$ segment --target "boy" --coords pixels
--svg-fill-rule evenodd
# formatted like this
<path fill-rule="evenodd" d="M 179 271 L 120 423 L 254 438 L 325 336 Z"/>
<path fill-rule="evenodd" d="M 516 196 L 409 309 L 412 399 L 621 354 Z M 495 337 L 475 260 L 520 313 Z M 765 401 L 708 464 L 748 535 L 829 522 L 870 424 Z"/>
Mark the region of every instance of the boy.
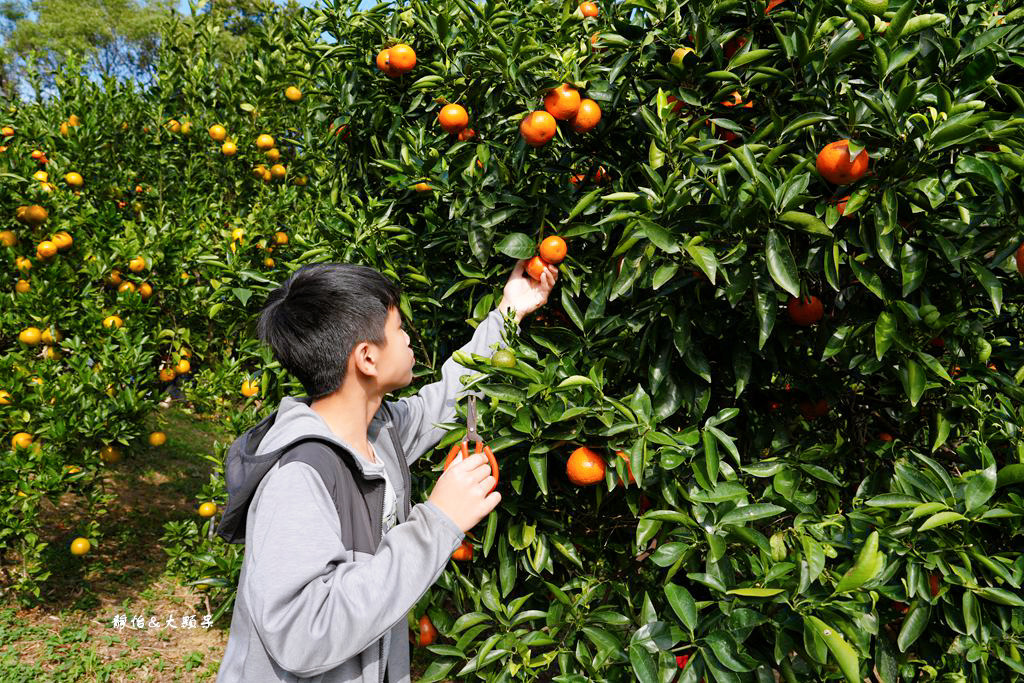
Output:
<path fill-rule="evenodd" d="M 484 456 L 477 454 L 454 464 L 440 475 L 427 501 L 411 507 L 408 466 L 434 447 L 446 432 L 433 424 L 454 421 L 461 376 L 471 372 L 450 358 L 442 365 L 442 380 L 423 387 L 415 396 L 384 402 L 384 396 L 411 383 L 414 359 L 398 308 L 399 289 L 373 268 L 342 264 L 315 264 L 302 267 L 269 295 L 259 323 L 259 338 L 273 349 L 275 358 L 302 383 L 307 397 L 284 397 L 276 411 L 232 443 L 225 466 L 229 500 L 217 533 L 230 542 L 246 544 L 227 646 L 217 683 L 314 680 L 318 682 L 401 683 L 410 682 L 408 613 L 440 575 L 465 534 L 501 502 Z M 537 280 L 523 275 L 525 260 L 517 263 L 505 286 L 501 303 L 478 327 L 463 351 L 490 356 L 492 343 L 502 345 L 505 312 L 513 311 L 516 323 L 545 303 L 558 275 L 553 265 Z"/>

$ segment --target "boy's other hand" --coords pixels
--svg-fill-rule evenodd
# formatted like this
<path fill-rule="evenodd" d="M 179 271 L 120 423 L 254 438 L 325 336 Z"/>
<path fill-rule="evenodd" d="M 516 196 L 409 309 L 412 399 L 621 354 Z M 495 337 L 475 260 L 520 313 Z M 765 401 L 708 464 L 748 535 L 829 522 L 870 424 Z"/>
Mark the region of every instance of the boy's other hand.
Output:
<path fill-rule="evenodd" d="M 524 259 L 518 261 L 510 274 L 503 291 L 503 296 L 498 308 L 502 312 L 509 308 L 515 309 L 517 322 L 521 322 L 523 317 L 535 311 L 545 304 L 558 278 L 558 269 L 553 265 L 548 265 L 546 270 L 542 274 L 539 281 L 529 276 L 525 271 L 525 266 L 528 260 Z"/>
<path fill-rule="evenodd" d="M 444 511 L 464 533 L 472 528 L 501 502 L 501 495 L 496 490 L 488 494 L 495 483 L 486 454 L 479 453 L 455 461 L 441 474 L 428 499 Z"/>

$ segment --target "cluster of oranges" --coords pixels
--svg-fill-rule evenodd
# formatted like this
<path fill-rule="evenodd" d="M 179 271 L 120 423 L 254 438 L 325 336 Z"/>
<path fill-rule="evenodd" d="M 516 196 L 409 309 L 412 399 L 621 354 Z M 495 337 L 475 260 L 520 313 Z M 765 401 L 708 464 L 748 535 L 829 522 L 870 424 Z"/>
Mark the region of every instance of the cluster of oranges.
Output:
<path fill-rule="evenodd" d="M 129 292 L 138 293 L 143 300 L 148 300 L 154 291 L 152 285 L 148 282 L 143 282 L 137 286 L 135 283 L 123 279 L 122 272 L 118 269 L 114 269 L 105 280 L 106 284 L 111 287 L 115 287 L 118 292 Z M 145 258 L 141 256 L 135 256 L 129 260 L 128 266 L 128 270 L 134 274 L 138 274 L 147 269 L 149 265 Z M 104 321 L 105 326 L 111 326 Z"/>
<path fill-rule="evenodd" d="M 835 185 L 848 185 L 858 181 L 868 172 L 869 162 L 869 155 L 866 149 L 862 149 L 857 155 L 851 157 L 849 148 L 850 140 L 844 139 L 829 143 L 820 150 L 816 159 L 816 169 L 823 179 Z M 822 302 L 817 296 L 791 297 L 787 303 L 787 312 L 791 321 L 798 326 L 810 326 L 822 319 L 824 311 Z M 837 201 L 837 209 L 841 217 L 845 213 L 846 203 L 850 196 L 848 195 Z M 816 416 L 816 411 L 809 411 Z"/>
<path fill-rule="evenodd" d="M 570 84 L 562 84 L 548 92 L 544 98 L 544 110 L 533 111 L 525 116 L 520 123 L 519 131 L 525 142 L 532 147 L 540 147 L 550 141 L 557 131 L 557 121 L 568 121 L 575 132 L 582 133 L 590 131 L 601 121 L 601 110 L 598 104 L 592 99 L 581 98 L 578 90 Z"/>
<path fill-rule="evenodd" d="M 525 269 L 530 276 L 539 281 L 543 272 L 547 269 L 548 265 L 557 265 L 564 259 L 567 253 L 567 246 L 564 240 L 558 236 L 550 236 L 542 241 L 538 248 L 538 254 L 531 258 L 526 265 Z"/>
<path fill-rule="evenodd" d="M 396 78 L 413 69 L 416 64 L 416 54 L 412 47 L 404 43 L 399 43 L 391 47 L 383 49 L 379 52 L 376 58 L 376 64 L 378 68 L 391 78 Z"/>

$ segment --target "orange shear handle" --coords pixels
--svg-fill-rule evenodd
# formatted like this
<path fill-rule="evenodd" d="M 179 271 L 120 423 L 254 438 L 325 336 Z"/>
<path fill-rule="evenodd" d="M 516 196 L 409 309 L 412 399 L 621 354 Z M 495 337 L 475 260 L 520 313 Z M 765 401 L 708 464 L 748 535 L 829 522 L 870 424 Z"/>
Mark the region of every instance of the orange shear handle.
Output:
<path fill-rule="evenodd" d="M 489 446 L 484 445 L 480 442 L 476 442 L 474 453 L 478 454 L 482 452 L 486 455 L 491 469 L 491 474 L 495 480 L 494 485 L 488 493 L 492 492 L 498 486 L 499 476 L 499 469 L 495 458 Z M 444 470 L 448 469 L 455 459 L 460 453 L 464 459 L 469 457 L 468 446 L 468 442 L 463 441 L 454 443 L 444 463 Z"/>

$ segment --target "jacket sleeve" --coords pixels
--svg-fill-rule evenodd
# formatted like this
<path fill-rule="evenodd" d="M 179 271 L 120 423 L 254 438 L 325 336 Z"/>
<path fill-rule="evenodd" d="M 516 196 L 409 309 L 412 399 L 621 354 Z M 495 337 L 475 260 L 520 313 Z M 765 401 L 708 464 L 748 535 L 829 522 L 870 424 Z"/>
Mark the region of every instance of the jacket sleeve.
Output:
<path fill-rule="evenodd" d="M 258 636 L 272 659 L 282 668 L 302 678 L 319 675 L 358 655 L 402 619 L 443 572 L 451 555 L 464 536 L 453 520 L 431 501 L 413 506 L 407 521 L 394 527 L 383 539 L 375 555 L 355 562 L 341 542 L 337 511 L 327 489 L 316 470 L 303 462 L 292 462 L 271 472 L 253 512 L 250 565 L 243 587 Z"/>
<path fill-rule="evenodd" d="M 435 446 L 445 434 L 446 429 L 432 426 L 436 423 L 451 422 L 456 416 L 456 399 L 465 390 L 459 380 L 461 376 L 473 372 L 450 357 L 443 363 L 441 370 L 442 380 L 424 386 L 417 394 L 388 403 L 392 413 L 394 426 L 401 440 L 409 464 L 413 463 L 427 451 Z M 502 348 L 506 348 L 507 344 L 503 337 L 505 322 L 503 315 L 498 309 L 493 309 L 477 327 L 470 341 L 459 349 L 465 352 L 488 356 L 492 353 L 490 346 L 496 343 Z M 471 392 L 480 398 L 482 392 Z"/>

